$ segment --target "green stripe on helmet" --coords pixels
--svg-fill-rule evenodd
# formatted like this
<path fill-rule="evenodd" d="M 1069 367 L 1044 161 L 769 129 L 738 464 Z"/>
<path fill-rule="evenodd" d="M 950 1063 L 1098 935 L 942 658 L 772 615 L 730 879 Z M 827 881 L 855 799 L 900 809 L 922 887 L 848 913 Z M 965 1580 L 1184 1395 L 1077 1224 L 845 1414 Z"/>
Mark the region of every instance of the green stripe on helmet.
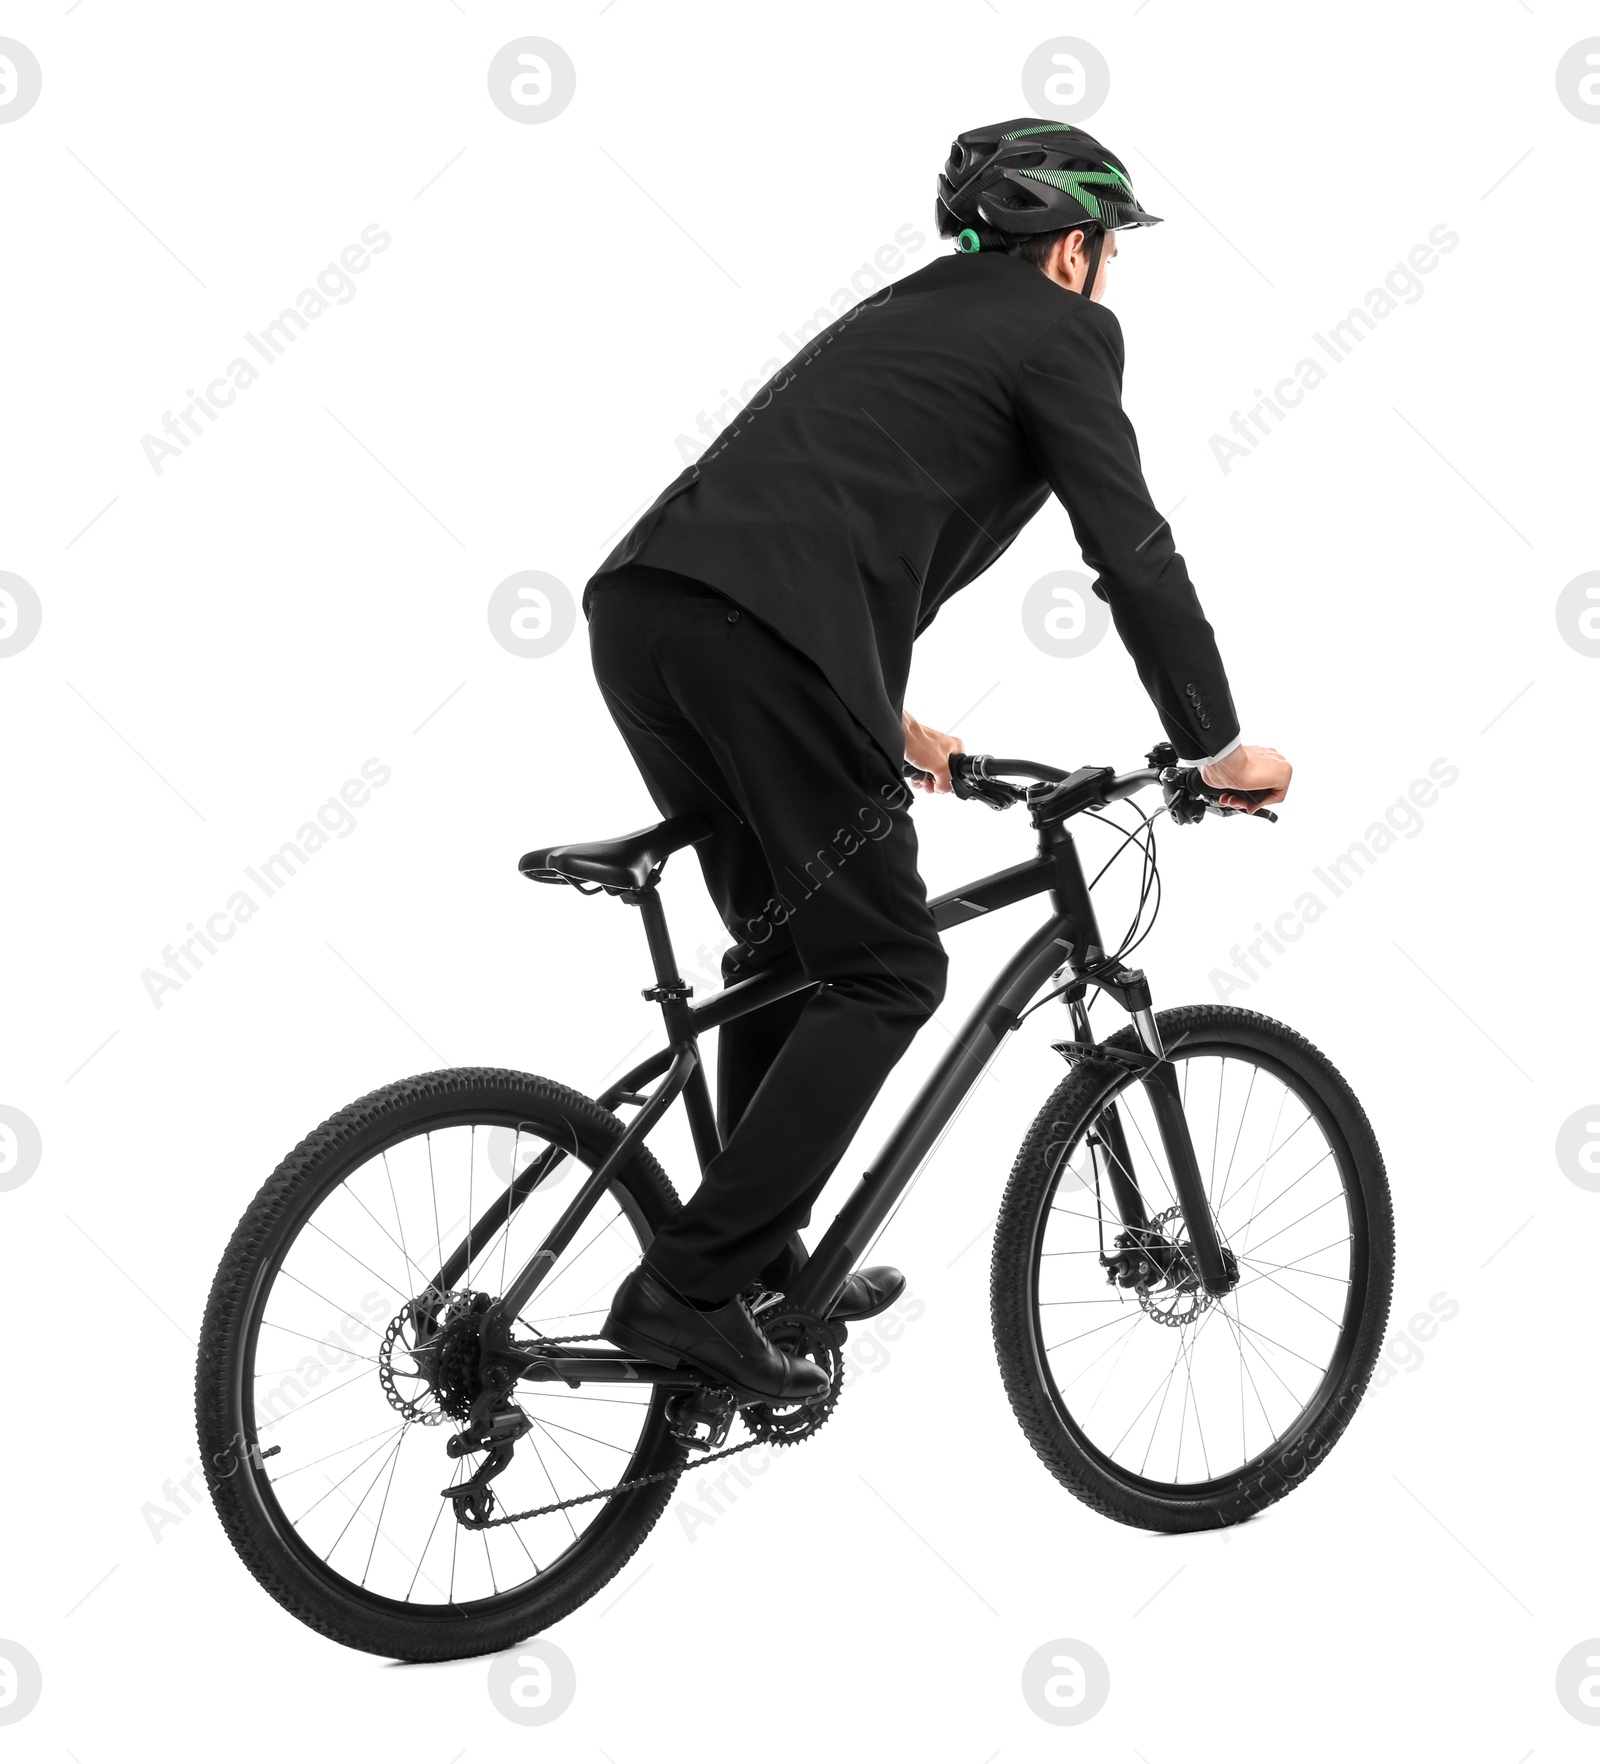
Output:
<path fill-rule="evenodd" d="M 1112 186 L 1124 192 L 1130 201 L 1135 201 L 1131 187 L 1120 173 L 1108 168 L 1106 172 L 1089 172 L 1019 169 L 1014 175 L 1050 185 L 1073 197 L 1082 205 L 1090 217 L 1099 222 L 1105 218 L 1101 202 L 1089 185 Z"/>

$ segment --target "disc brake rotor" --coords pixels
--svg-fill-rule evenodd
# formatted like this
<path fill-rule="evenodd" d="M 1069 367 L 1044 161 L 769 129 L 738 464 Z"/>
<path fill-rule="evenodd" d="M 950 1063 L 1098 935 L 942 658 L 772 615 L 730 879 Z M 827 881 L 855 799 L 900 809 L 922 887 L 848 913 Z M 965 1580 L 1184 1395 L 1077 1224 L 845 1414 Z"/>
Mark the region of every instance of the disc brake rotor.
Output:
<path fill-rule="evenodd" d="M 1203 1287 L 1188 1241 L 1183 1237 L 1184 1224 L 1181 1206 L 1174 1205 L 1151 1218 L 1144 1247 L 1148 1259 L 1157 1249 L 1156 1236 L 1160 1234 L 1167 1270 L 1164 1278 L 1152 1284 L 1142 1284 L 1137 1289 L 1138 1302 L 1152 1320 L 1164 1326 L 1182 1328 L 1197 1318 L 1216 1301 Z"/>

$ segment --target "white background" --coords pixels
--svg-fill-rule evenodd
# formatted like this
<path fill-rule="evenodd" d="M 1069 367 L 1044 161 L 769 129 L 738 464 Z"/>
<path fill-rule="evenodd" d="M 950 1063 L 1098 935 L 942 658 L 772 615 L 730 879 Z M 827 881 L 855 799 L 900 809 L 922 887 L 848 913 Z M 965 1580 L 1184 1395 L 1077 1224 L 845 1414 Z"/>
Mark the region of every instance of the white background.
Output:
<path fill-rule="evenodd" d="M 1600 1628 L 1592 1537 L 1595 1196 L 1562 1176 L 1556 1130 L 1593 1100 L 1592 735 L 1599 664 L 1561 641 L 1554 602 L 1594 555 L 1594 170 L 1600 137 L 1557 102 L 1555 64 L 1597 15 L 1556 1 L 1309 10 L 1175 4 L 716 5 L 427 3 L 160 7 L 14 4 L 0 26 L 43 65 L 39 104 L 0 136 L 6 218 L 3 568 L 28 579 L 44 607 L 39 639 L 0 666 L 6 909 L 3 1101 L 39 1125 L 43 1165 L 0 1201 L 9 1337 L 0 1630 L 39 1658 L 44 1699 L 7 1742 L 17 1757 L 396 1755 L 443 1764 L 509 1747 L 558 1759 L 904 1754 L 988 1758 L 1344 1757 L 1371 1737 L 1488 1760 L 1590 1756 L 1593 1739 L 1556 1701 L 1557 1661 Z M 1095 1517 L 1049 1479 L 1008 1413 L 987 1335 L 987 1231 L 1016 1144 L 1061 1069 L 1036 1018 L 963 1115 L 882 1245 L 927 1307 L 826 1428 L 690 1541 L 674 1508 L 613 1588 L 551 1634 L 578 1672 L 571 1710 L 525 1735 L 489 1703 L 485 1662 L 399 1670 L 302 1629 L 252 1582 L 205 1508 L 152 1536 L 147 1509 L 192 1463 L 192 1344 L 218 1254 L 258 1183 L 315 1122 L 377 1083 L 449 1063 L 516 1065 L 591 1090 L 650 1026 L 636 922 L 613 903 L 527 887 L 513 866 L 528 845 L 624 831 L 654 817 L 593 687 L 581 632 L 551 658 L 516 659 L 490 636 L 487 597 L 514 570 L 546 570 L 577 591 L 633 512 L 681 468 L 677 445 L 909 221 L 933 257 L 932 180 L 954 132 L 1027 111 L 1019 70 L 1037 43 L 1070 30 L 1107 57 L 1112 92 L 1092 120 L 1166 225 L 1126 239 L 1109 296 L 1127 335 L 1126 404 L 1225 655 L 1246 729 L 1298 767 L 1279 827 L 1214 822 L 1163 836 L 1166 911 L 1142 954 L 1162 1004 L 1215 997 L 1213 974 L 1441 757 L 1461 778 L 1238 1002 L 1289 1021 L 1331 1055 L 1366 1103 L 1388 1160 L 1400 1229 L 1394 1337 L 1441 1292 L 1460 1310 L 1367 1404 L 1319 1474 L 1248 1528 L 1174 1540 Z M 920 646 L 909 705 L 976 748 L 1133 765 L 1159 729 L 1115 640 L 1076 662 L 1041 655 L 1018 619 L 1026 588 L 1079 558 L 1053 505 Z M 372 756 L 394 773 L 339 839 L 158 1010 L 139 978 Z M 182 457 L 153 472 L 140 441 L 372 223 L 393 245 Z M 1461 243 L 1276 432 L 1224 474 L 1209 443 L 1441 222 Z M 951 997 L 887 1089 L 846 1168 L 858 1168 L 1033 909 L 952 936 Z M 1058 1637 L 1088 1641 L 1110 1664 L 1110 1701 L 1071 1735 L 1040 1723 L 1020 1696 L 1022 1661 Z M 1027 825 L 944 800 L 916 809 L 931 888 L 1025 857 Z M 557 40 L 578 69 L 575 101 L 544 126 L 517 126 L 487 99 L 491 55 L 528 33 Z M 685 958 L 721 931 L 681 859 L 666 892 Z M 661 1152 L 681 1185 L 686 1147 L 674 1127 Z"/>

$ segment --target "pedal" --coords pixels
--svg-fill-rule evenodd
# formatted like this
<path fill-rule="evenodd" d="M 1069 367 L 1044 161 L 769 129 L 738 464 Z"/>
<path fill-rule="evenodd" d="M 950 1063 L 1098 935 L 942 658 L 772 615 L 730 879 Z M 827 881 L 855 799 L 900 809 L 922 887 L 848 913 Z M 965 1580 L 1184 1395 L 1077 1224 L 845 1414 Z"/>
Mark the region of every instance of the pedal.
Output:
<path fill-rule="evenodd" d="M 687 1450 L 712 1451 L 720 1448 L 728 1436 L 735 1412 L 735 1403 L 731 1392 L 715 1388 L 700 1388 L 672 1396 L 665 1407 L 670 1432 Z"/>

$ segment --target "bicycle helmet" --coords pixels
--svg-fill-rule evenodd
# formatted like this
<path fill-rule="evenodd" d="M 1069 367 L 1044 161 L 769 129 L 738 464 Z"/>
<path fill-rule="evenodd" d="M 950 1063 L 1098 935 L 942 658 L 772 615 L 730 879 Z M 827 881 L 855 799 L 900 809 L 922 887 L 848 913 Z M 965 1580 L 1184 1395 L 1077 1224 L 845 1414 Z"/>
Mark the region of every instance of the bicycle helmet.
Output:
<path fill-rule="evenodd" d="M 1026 236 L 1083 227 L 1091 259 L 1083 290 L 1093 289 L 1106 231 L 1158 224 L 1161 218 L 1143 209 L 1135 197 L 1125 165 L 1090 135 L 1070 125 L 1023 118 L 965 132 L 956 139 L 938 181 L 936 219 L 939 235 L 955 238 L 958 251 L 1002 250 Z"/>

